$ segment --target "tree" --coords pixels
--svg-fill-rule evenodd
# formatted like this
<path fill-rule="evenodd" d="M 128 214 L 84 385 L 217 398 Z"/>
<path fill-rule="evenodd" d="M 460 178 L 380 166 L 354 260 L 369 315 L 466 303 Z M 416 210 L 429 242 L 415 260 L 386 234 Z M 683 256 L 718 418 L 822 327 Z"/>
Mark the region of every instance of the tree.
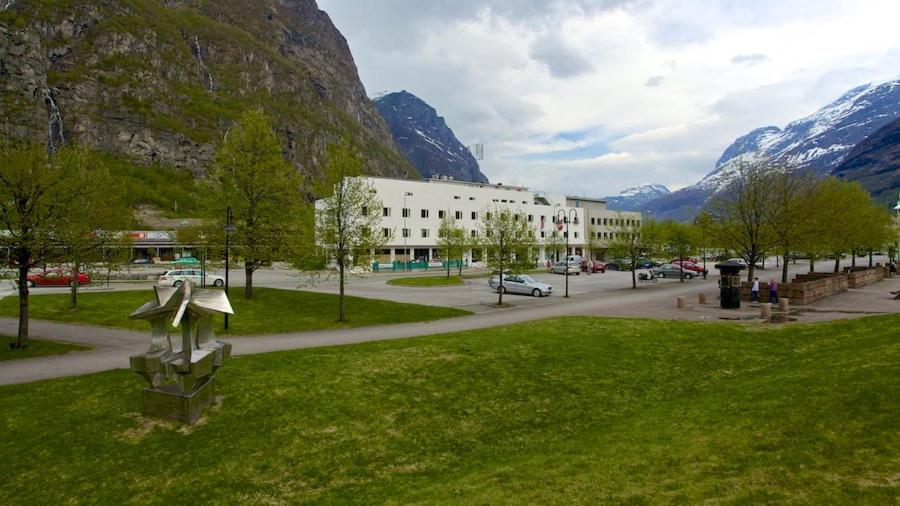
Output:
<path fill-rule="evenodd" d="M 848 252 L 853 254 L 855 263 L 855 253 L 864 241 L 865 218 L 863 210 L 871 204 L 871 196 L 857 183 L 853 183 L 830 177 L 821 181 L 816 187 L 811 198 L 811 207 L 816 210 L 814 248 L 830 252 L 835 257 L 834 272 L 839 272 L 841 256 Z"/>
<path fill-rule="evenodd" d="M 207 270 L 207 264 L 210 257 L 216 250 L 221 251 L 222 244 L 221 231 L 215 226 L 215 222 L 203 222 L 201 223 L 181 227 L 176 230 L 177 241 L 183 245 L 190 245 L 192 248 L 192 254 L 199 260 L 201 268 L 201 285 L 205 286 Z"/>
<path fill-rule="evenodd" d="M 448 279 L 450 275 L 450 263 L 451 259 L 458 259 L 459 272 L 461 276 L 462 260 L 468 242 L 465 229 L 461 226 L 457 224 L 456 220 L 448 214 L 446 217 L 442 219 L 439 227 L 437 244 L 440 253 L 445 260 Z"/>
<path fill-rule="evenodd" d="M 754 163 L 739 162 L 733 177 L 725 187 L 711 198 L 705 209 L 712 218 L 713 225 L 710 231 L 714 239 L 725 247 L 734 250 L 748 262 L 748 282 L 753 280 L 756 263 L 772 245 L 772 235 L 766 215 L 770 200 L 767 174 L 770 164 L 765 160 Z"/>
<path fill-rule="evenodd" d="M 696 251 L 699 240 L 699 234 L 698 230 L 694 225 L 682 223 L 670 220 L 667 220 L 659 223 L 659 236 L 664 250 L 671 255 L 679 259 L 680 275 L 680 280 L 684 282 L 684 268 L 683 266 L 685 258 L 689 256 Z"/>
<path fill-rule="evenodd" d="M 216 155 L 209 174 L 213 200 L 210 206 L 211 217 L 220 235 L 225 225 L 226 208 L 231 207 L 236 228 L 231 240 L 236 255 L 243 259 L 246 277 L 245 298 L 250 299 L 253 295 L 253 275 L 256 270 L 275 261 L 293 257 L 300 239 L 305 232 L 303 219 L 307 205 L 299 174 L 283 157 L 281 144 L 273 129 L 270 118 L 260 110 L 252 110 L 242 114 L 239 120 L 226 134 L 222 147 Z"/>
<path fill-rule="evenodd" d="M 116 191 L 115 184 L 101 158 L 82 148 L 68 148 L 57 155 L 58 163 L 65 165 L 64 171 L 71 179 L 66 183 L 72 195 L 68 200 L 69 212 L 58 220 L 54 237 L 58 258 L 68 264 L 71 270 L 70 299 L 69 310 L 77 309 L 78 286 L 77 277 L 83 266 L 103 260 L 104 249 L 117 243 L 120 231 L 127 228 L 132 222 L 132 213 L 120 192 Z"/>
<path fill-rule="evenodd" d="M 487 265 L 499 271 L 499 276 L 498 305 L 503 305 L 503 277 L 506 270 L 524 270 L 530 268 L 532 264 L 530 256 L 530 252 L 534 243 L 534 232 L 522 215 L 504 207 L 494 207 L 482 214 L 482 219 L 479 224 L 480 232 L 480 244 L 485 250 L 485 260 Z"/>
<path fill-rule="evenodd" d="M 322 192 L 329 191 L 317 204 L 315 223 L 316 240 L 319 246 L 335 264 L 339 274 L 339 321 L 345 321 L 345 286 L 346 274 L 355 266 L 368 265 L 372 253 L 390 239 L 380 230 L 382 202 L 378 199 L 376 191 L 366 179 L 361 177 L 362 159 L 346 140 L 341 143 L 328 146 L 324 184 L 332 183 L 331 189 L 319 188 Z"/>
<path fill-rule="evenodd" d="M 627 223 L 618 230 L 616 235 L 609 245 L 609 250 L 617 257 L 628 258 L 631 266 L 632 289 L 637 289 L 636 276 L 636 265 L 642 256 L 652 256 L 658 245 L 659 233 L 657 224 L 652 220 L 628 220 L 622 219 L 619 223 Z"/>
<path fill-rule="evenodd" d="M 817 180 L 813 174 L 803 171 L 789 171 L 782 168 L 764 175 L 770 189 L 769 201 L 764 213 L 766 222 L 771 234 L 772 245 L 782 259 L 782 283 L 788 282 L 788 265 L 790 254 L 801 246 L 812 244 L 815 234 L 814 222 L 811 218 L 816 211 L 813 205 L 813 197 L 816 188 Z"/>
<path fill-rule="evenodd" d="M 559 261 L 559 253 L 565 249 L 565 239 L 561 233 L 554 226 L 545 233 L 543 240 L 545 251 L 552 254 L 553 262 Z"/>
<path fill-rule="evenodd" d="M 17 270 L 17 286 L 19 298 L 19 315 L 17 339 L 12 348 L 23 348 L 27 346 L 29 333 L 29 292 L 27 277 L 29 269 L 41 264 L 59 252 L 59 238 L 62 231 L 61 226 L 79 212 L 83 212 L 78 201 L 78 189 L 80 173 L 74 171 L 76 164 L 63 162 L 68 154 L 69 148 L 58 150 L 55 156 L 49 156 L 44 146 L 33 144 L 12 145 L 4 142 L 0 147 L 0 222 L 3 232 L 0 236 L 0 246 L 7 248 L 12 252 L 12 264 Z"/>

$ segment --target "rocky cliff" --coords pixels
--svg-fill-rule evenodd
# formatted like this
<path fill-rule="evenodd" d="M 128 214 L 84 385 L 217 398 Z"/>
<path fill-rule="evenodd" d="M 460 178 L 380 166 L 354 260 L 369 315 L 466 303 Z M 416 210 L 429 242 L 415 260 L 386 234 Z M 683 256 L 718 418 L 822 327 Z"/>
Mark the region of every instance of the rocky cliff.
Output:
<path fill-rule="evenodd" d="M 418 177 L 414 168 L 394 147 L 390 132 L 368 98 L 345 40 L 314 0 L 197 1 L 181 0 L 16 0 L 0 13 L 0 105 L 3 111 L 2 133 L 13 137 L 39 139 L 52 148 L 64 143 L 80 143 L 148 165 L 158 163 L 201 173 L 234 119 L 246 108 L 262 107 L 273 116 L 277 131 L 282 137 L 286 156 L 303 173 L 315 177 L 326 145 L 346 135 L 364 153 L 369 173 L 402 177 Z"/>
<path fill-rule="evenodd" d="M 900 186 L 900 118 L 880 129 L 855 146 L 833 173 L 837 177 L 859 182 L 872 193 L 873 197 L 886 204 L 895 205 Z"/>
<path fill-rule="evenodd" d="M 376 108 L 385 120 L 397 145 L 401 150 L 424 177 L 443 176 L 451 176 L 457 180 L 477 182 L 488 182 L 488 178 L 481 172 L 478 163 L 466 147 L 456 137 L 443 118 L 437 114 L 436 109 L 406 90 L 384 95 L 375 99 Z"/>

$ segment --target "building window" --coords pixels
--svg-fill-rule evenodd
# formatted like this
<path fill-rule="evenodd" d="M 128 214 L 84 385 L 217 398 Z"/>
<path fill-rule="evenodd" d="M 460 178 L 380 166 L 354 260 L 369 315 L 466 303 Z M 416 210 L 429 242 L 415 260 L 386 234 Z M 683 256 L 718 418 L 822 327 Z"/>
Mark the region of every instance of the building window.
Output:
<path fill-rule="evenodd" d="M 471 201 L 475 201 L 475 197 L 469 197 L 470 202 Z"/>
<path fill-rule="evenodd" d="M 385 238 L 389 238 L 390 236 L 390 229 L 388 228 L 383 228 L 382 230 L 384 239 Z"/>
<path fill-rule="evenodd" d="M 574 233 L 574 237 L 576 240 L 579 236 L 579 234 L 576 230 Z"/>
<path fill-rule="evenodd" d="M 444 210 L 439 210 L 438 213 L 438 218 L 440 219 L 444 219 L 446 215 L 446 214 Z"/>
<path fill-rule="evenodd" d="M 568 231 L 567 231 L 563 233 L 563 237 L 566 238 L 568 238 Z"/>
<path fill-rule="evenodd" d="M 607 232 L 603 232 L 603 237 L 604 239 L 608 238 L 608 234 Z"/>
<path fill-rule="evenodd" d="M 499 202 L 499 200 L 495 198 L 494 200 L 493 198 L 493 202 Z"/>
<path fill-rule="evenodd" d="M 364 206 L 363 206 L 361 210 L 361 214 L 364 216 L 368 216 L 368 207 Z"/>
<path fill-rule="evenodd" d="M 471 219 L 473 220 L 477 220 L 478 218 L 478 213 L 473 211 L 472 213 L 471 211 Z"/>
<path fill-rule="evenodd" d="M 545 232 L 543 231 L 540 232 L 540 237 L 543 238 L 545 237 Z"/>
<path fill-rule="evenodd" d="M 428 238 L 429 236 L 429 229 L 421 229 L 421 237 L 424 238 Z"/>
<path fill-rule="evenodd" d="M 456 211 L 455 214 L 455 219 L 458 220 L 462 220 L 463 216 L 463 215 L 462 211 Z"/>
<path fill-rule="evenodd" d="M 391 214 L 391 209 L 388 207 L 383 207 L 382 212 L 383 217 L 389 217 Z"/>
<path fill-rule="evenodd" d="M 421 212 L 421 218 L 428 218 L 429 216 L 429 210 L 427 209 L 422 209 Z"/>
<path fill-rule="evenodd" d="M 603 225 L 606 226 L 608 225 L 608 220 L 607 218 L 603 218 Z"/>
<path fill-rule="evenodd" d="M 530 223 L 533 223 L 534 219 L 534 216 L 531 214 L 530 213 L 527 217 L 527 221 Z"/>
<path fill-rule="evenodd" d="M 456 200 L 460 200 L 461 198 L 461 197 L 457 195 L 458 196 L 454 196 L 455 201 Z"/>
<path fill-rule="evenodd" d="M 474 238 L 477 237 L 477 230 L 471 230 L 470 236 Z"/>
<path fill-rule="evenodd" d="M 410 229 L 406 228 L 403 228 L 402 231 L 402 237 L 405 238 L 409 238 L 410 236 Z"/>
<path fill-rule="evenodd" d="M 410 209 L 408 208 L 403 208 L 402 211 L 402 217 L 405 218 L 409 218 L 410 216 Z"/>

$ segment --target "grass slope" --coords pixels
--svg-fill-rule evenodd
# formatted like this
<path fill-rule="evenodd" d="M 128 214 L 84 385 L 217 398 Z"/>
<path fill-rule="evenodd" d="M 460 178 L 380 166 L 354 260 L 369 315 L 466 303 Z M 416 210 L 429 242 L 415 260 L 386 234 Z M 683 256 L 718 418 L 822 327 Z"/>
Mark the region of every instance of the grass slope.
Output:
<path fill-rule="evenodd" d="M 4 336 L 0 335 L 0 361 L 12 360 L 42 356 L 64 354 L 76 351 L 86 351 L 92 349 L 91 347 L 43 339 L 29 339 L 27 348 L 23 349 L 10 349 L 9 344 L 15 342 L 16 337 Z"/>
<path fill-rule="evenodd" d="M 132 373 L 121 371 L 0 388 L 0 452 L 9 463 L 0 492 L 0 504 L 86 503 L 167 503 L 189 497 L 200 503 L 557 503 L 758 503 L 890 503 L 897 500 L 900 465 L 900 346 L 896 338 L 900 315 L 815 325 L 779 327 L 587 318 L 569 318 L 441 336 L 241 357 L 226 362 L 219 376 L 224 403 L 195 428 L 152 423 L 137 417 L 142 381 Z"/>
<path fill-rule="evenodd" d="M 454 286 L 464 285 L 463 279 L 455 275 L 448 277 L 444 275 L 442 276 L 421 276 L 394 278 L 388 280 L 387 284 L 396 286 L 419 287 L 431 287 Z"/>
<path fill-rule="evenodd" d="M 254 300 L 245 300 L 239 288 L 231 292 L 231 301 L 235 314 L 229 318 L 229 335 L 254 335 L 317 330 L 433 320 L 471 314 L 463 310 L 355 297 L 346 297 L 346 323 L 337 323 L 338 295 L 266 288 L 254 288 Z M 127 316 L 154 296 L 149 288 L 136 291 L 86 292 L 79 294 L 79 307 L 75 312 L 68 309 L 68 294 L 50 294 L 30 297 L 30 314 L 32 318 L 140 330 L 148 330 L 148 324 L 141 320 L 129 320 Z M 0 301 L 0 316 L 15 317 L 18 313 L 18 297 L 6 297 Z M 221 317 L 218 321 L 217 333 L 224 333 Z"/>

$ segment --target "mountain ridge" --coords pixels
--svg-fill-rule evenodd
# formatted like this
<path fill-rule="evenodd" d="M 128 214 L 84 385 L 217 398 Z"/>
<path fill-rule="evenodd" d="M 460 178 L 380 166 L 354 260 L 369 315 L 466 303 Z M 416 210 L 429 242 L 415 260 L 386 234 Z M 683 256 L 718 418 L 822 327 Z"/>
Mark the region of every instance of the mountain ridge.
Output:
<path fill-rule="evenodd" d="M 459 141 L 442 116 L 438 115 L 436 109 L 420 98 L 405 90 L 397 92 L 379 94 L 373 101 L 377 110 L 388 125 L 395 143 L 400 150 L 425 178 L 442 176 L 451 176 L 456 180 L 487 183 L 488 179 L 480 170 L 478 163 L 467 148 Z"/>
<path fill-rule="evenodd" d="M 645 183 L 622 190 L 618 195 L 602 197 L 607 203 L 609 209 L 623 211 L 642 211 L 645 204 L 659 197 L 667 195 L 671 193 L 667 187 L 663 185 L 651 183 Z"/>

